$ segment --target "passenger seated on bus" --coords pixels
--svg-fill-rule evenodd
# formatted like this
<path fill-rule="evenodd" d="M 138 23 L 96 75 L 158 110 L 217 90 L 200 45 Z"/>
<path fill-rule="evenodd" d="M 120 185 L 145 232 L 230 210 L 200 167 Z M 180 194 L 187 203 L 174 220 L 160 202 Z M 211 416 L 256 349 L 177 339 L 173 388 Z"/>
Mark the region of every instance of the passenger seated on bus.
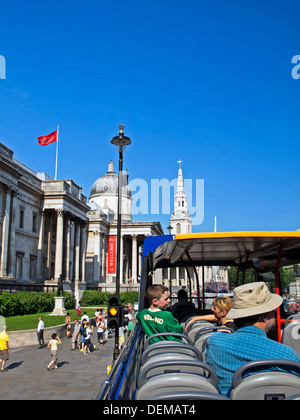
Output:
<path fill-rule="evenodd" d="M 200 312 L 195 306 L 195 304 L 189 301 L 187 293 L 185 289 L 180 289 L 177 294 L 178 302 L 174 304 L 171 308 L 171 311 L 173 315 L 178 321 L 180 323 L 184 322 L 193 316 L 201 314 L 200 313 Z"/>
<path fill-rule="evenodd" d="M 167 287 L 159 284 L 153 284 L 147 289 L 146 296 L 150 306 L 148 309 L 144 309 L 136 315 L 136 319 L 141 322 L 147 338 L 154 334 L 168 332 L 179 333 L 183 333 L 183 328 L 173 316 L 170 311 L 165 310 L 170 302 L 170 295 Z M 181 340 L 172 336 L 156 337 L 150 341 L 150 344 L 156 341 L 165 340 L 172 340 L 181 341 Z"/>
<path fill-rule="evenodd" d="M 233 376 L 238 368 L 248 362 L 263 359 L 288 359 L 300 362 L 300 359 L 294 351 L 289 347 L 268 338 L 267 333 L 276 327 L 275 314 L 275 309 L 280 306 L 283 300 L 281 296 L 275 294 L 271 294 L 264 282 L 256 282 L 254 283 L 245 284 L 234 289 L 233 306 L 228 314 L 228 318 L 234 319 L 237 329 L 236 333 L 230 334 L 225 334 L 218 332 L 210 336 L 207 341 L 205 356 L 206 361 L 217 373 L 219 380 L 219 389 L 221 393 L 226 395 L 230 390 Z M 275 367 L 271 370 L 286 371 Z"/>
<path fill-rule="evenodd" d="M 209 315 L 196 316 L 190 319 L 186 325 L 185 329 L 187 330 L 188 326 L 195 321 L 204 320 L 217 323 L 217 325 L 221 326 L 225 326 L 230 328 L 235 331 L 236 327 L 234 320 L 227 318 L 227 313 L 231 310 L 232 306 L 232 301 L 231 297 L 227 296 L 219 296 L 214 299 L 214 304 L 212 308 L 213 314 Z"/>

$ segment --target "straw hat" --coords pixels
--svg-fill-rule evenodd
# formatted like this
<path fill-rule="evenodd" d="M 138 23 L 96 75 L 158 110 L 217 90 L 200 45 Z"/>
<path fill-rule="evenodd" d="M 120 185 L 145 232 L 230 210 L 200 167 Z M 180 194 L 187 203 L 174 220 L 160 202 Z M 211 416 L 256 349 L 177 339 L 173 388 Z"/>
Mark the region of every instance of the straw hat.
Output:
<path fill-rule="evenodd" d="M 227 317 L 229 319 L 234 319 L 243 318 L 255 315 L 266 313 L 274 310 L 281 305 L 282 301 L 283 301 L 282 297 L 276 294 L 271 294 L 268 288 L 264 282 L 252 282 L 254 283 L 245 284 L 234 289 L 233 305 L 231 310 L 228 312 Z"/>

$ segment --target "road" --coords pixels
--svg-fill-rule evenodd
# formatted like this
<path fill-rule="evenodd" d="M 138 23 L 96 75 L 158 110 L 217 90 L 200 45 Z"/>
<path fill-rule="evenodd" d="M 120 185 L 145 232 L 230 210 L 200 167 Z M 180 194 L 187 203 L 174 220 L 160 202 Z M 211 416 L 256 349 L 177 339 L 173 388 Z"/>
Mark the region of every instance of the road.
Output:
<path fill-rule="evenodd" d="M 71 350 L 71 339 L 62 338 L 62 343 L 58 348 L 58 370 L 51 369 L 49 372 L 46 368 L 51 359 L 49 347 L 39 349 L 37 344 L 24 348 L 11 350 L 10 357 L 6 364 L 7 372 L 0 372 L 0 400 L 94 400 L 97 396 L 101 388 L 101 384 L 106 378 L 107 365 L 112 363 L 114 343 L 114 337 L 110 336 L 109 340 L 90 354 L 86 355 L 78 350 Z M 92 335 L 92 340 L 96 345 L 96 337 Z"/>

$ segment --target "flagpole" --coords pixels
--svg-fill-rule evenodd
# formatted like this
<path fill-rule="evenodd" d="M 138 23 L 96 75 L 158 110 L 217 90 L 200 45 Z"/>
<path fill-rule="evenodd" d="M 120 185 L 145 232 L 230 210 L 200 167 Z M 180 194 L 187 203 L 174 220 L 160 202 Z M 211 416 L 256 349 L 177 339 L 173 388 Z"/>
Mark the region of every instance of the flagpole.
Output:
<path fill-rule="evenodd" d="M 58 145 L 59 129 L 59 125 L 57 125 L 57 135 L 56 150 L 56 157 L 55 172 L 55 180 L 57 180 L 57 170 L 58 154 Z"/>

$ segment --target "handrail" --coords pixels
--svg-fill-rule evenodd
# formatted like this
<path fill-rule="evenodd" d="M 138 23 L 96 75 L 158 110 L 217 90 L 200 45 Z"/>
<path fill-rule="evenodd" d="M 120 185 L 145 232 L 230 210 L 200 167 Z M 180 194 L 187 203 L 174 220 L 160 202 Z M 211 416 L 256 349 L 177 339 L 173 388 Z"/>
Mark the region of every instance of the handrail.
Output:
<path fill-rule="evenodd" d="M 134 336 L 138 334 L 141 327 L 141 325 L 140 324 L 136 324 L 135 328 L 132 330 L 125 343 L 123 348 L 120 353 L 118 357 L 113 363 L 112 369 L 107 379 L 103 381 L 102 389 L 100 391 L 96 398 L 96 400 L 106 400 L 107 396 L 113 385 L 113 382 L 122 362 L 123 362 L 131 347 Z"/>

